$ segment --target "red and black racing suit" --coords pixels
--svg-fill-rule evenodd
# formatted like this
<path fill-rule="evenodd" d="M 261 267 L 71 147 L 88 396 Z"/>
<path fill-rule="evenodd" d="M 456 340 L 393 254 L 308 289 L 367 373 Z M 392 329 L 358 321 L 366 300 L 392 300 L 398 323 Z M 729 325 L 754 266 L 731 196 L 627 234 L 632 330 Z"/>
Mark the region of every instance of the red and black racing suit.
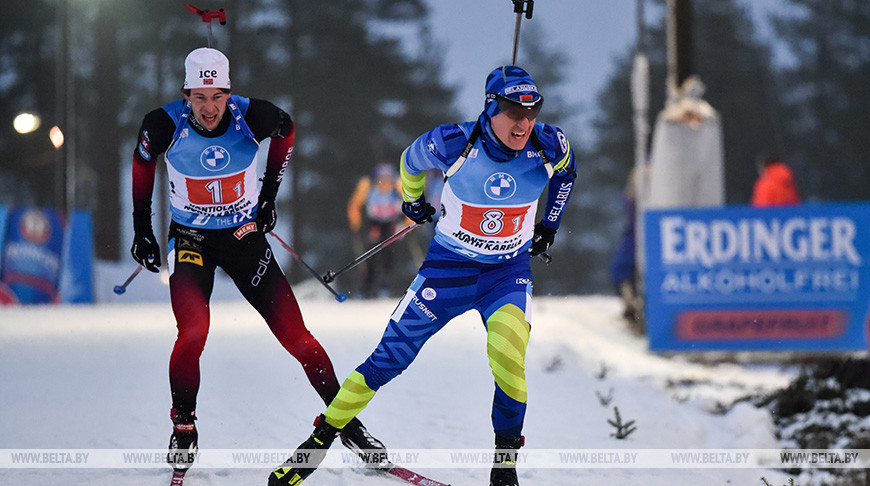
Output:
<path fill-rule="evenodd" d="M 204 348 L 209 328 L 209 300 L 212 292 L 216 267 L 222 268 L 231 278 L 243 296 L 260 314 L 283 347 L 300 362 L 311 384 L 325 403 L 331 403 L 339 388 L 332 364 L 326 352 L 305 326 L 298 303 L 263 233 L 252 223 L 218 229 L 205 229 L 182 225 L 173 221 L 169 230 L 170 288 L 172 308 L 177 321 L 178 335 L 170 358 L 169 371 L 173 408 L 179 411 L 194 412 L 200 381 L 199 359 Z M 156 161 L 169 147 L 177 127 L 175 122 L 162 107 L 145 115 L 138 137 L 139 143 L 133 155 L 133 184 L 134 226 L 144 231 L 151 229 L 151 203 Z M 260 196 L 266 191 L 273 200 L 294 144 L 295 128 L 289 115 L 268 101 L 252 99 L 243 118 L 257 142 L 272 137 Z M 190 115 L 187 128 L 203 136 L 218 139 L 235 123 L 228 108 L 220 124 L 212 131 L 204 130 Z"/>

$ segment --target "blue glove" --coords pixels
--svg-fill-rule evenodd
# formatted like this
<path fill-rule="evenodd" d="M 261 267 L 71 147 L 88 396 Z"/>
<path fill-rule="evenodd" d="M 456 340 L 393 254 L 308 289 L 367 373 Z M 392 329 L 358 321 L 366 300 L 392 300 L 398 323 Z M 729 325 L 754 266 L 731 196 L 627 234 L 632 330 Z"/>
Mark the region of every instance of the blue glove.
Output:
<path fill-rule="evenodd" d="M 404 202 L 402 205 L 402 211 L 407 217 L 418 224 L 422 224 L 428 222 L 433 222 L 433 216 L 435 212 L 435 209 L 432 205 L 425 201 L 425 198 L 422 194 L 419 199 L 411 202 Z"/>
<path fill-rule="evenodd" d="M 544 224 L 540 222 L 535 225 L 534 231 L 534 235 L 532 239 L 532 245 L 529 251 L 532 256 L 536 256 L 544 252 L 553 244 L 555 235 L 557 231 L 557 228 L 550 228 L 543 225 Z"/>
<path fill-rule="evenodd" d="M 135 261 L 150 271 L 155 273 L 159 272 L 158 268 L 161 266 L 160 257 L 160 250 L 153 233 L 144 234 L 138 233 L 134 235 L 133 244 L 131 248 L 131 253 Z"/>
<path fill-rule="evenodd" d="M 268 233 L 272 231 L 276 225 L 277 219 L 276 217 L 275 204 L 274 200 L 262 199 L 258 202 L 257 215 L 257 228 L 264 233 Z"/>

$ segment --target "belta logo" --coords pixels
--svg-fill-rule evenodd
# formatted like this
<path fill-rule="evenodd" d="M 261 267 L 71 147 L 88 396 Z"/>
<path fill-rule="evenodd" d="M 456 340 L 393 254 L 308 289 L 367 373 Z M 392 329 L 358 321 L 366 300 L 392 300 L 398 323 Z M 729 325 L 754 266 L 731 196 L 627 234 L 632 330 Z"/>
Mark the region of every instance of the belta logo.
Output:
<path fill-rule="evenodd" d="M 204 168 L 211 171 L 218 171 L 227 167 L 230 162 L 230 154 L 226 149 L 220 146 L 209 146 L 201 153 L 201 163 Z"/>

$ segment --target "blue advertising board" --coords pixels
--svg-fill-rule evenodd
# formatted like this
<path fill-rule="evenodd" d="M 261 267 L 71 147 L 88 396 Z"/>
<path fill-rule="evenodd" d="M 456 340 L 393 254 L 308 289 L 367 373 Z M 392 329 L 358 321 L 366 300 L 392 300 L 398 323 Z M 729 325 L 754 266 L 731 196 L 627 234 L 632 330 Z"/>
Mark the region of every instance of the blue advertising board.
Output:
<path fill-rule="evenodd" d="M 0 206 L 0 275 L 2 275 L 3 265 L 2 251 L 4 246 L 9 210 L 6 206 Z M 18 304 L 18 299 L 12 290 L 0 280 L 0 305 Z"/>
<path fill-rule="evenodd" d="M 93 264 L 94 260 L 93 235 L 93 225 L 90 213 L 78 210 L 70 214 L 66 230 L 63 253 L 63 264 L 61 273 L 60 292 L 60 302 L 65 303 L 81 304 L 94 302 Z"/>
<path fill-rule="evenodd" d="M 93 228 L 91 216 L 87 211 L 72 211 L 67 222 L 59 212 L 49 209 L 0 206 L 0 305 L 58 303 L 94 303 L 93 267 L 94 263 Z"/>
<path fill-rule="evenodd" d="M 721 208 L 656 210 L 644 213 L 646 269 L 644 275 L 646 325 L 651 351 L 730 351 L 753 350 L 841 352 L 867 350 L 867 329 L 870 298 L 870 204 L 857 204 L 819 204 L 774 208 L 730 207 Z"/>
<path fill-rule="evenodd" d="M 0 279 L 15 295 L 19 303 L 32 304 L 57 302 L 61 267 L 64 236 L 64 222 L 59 213 L 55 211 L 21 207 L 11 210 L 7 218 L 6 232 L 2 255 L 2 269 Z"/>

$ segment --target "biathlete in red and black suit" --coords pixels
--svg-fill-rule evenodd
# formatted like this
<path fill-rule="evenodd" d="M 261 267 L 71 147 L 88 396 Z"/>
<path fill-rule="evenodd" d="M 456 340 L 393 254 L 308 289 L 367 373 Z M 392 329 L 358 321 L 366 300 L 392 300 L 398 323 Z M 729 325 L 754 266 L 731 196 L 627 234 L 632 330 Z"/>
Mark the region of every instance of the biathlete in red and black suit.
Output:
<path fill-rule="evenodd" d="M 199 361 L 209 330 L 209 305 L 216 267 L 224 269 L 246 300 L 258 311 L 283 347 L 301 363 L 309 381 L 324 403 L 331 403 L 340 387 L 328 354 L 305 326 L 300 308 L 265 236 L 276 224 L 275 201 L 277 191 L 293 150 L 295 130 L 291 116 L 270 102 L 231 95 L 228 60 L 219 50 L 204 48 L 193 50 L 186 59 L 183 97 L 145 115 L 133 157 L 132 178 L 134 237 L 131 253 L 136 261 L 154 273 L 160 265 L 160 249 L 151 225 L 151 203 L 157 159 L 162 155 L 167 168 L 172 219 L 169 230 L 167 258 L 171 301 L 179 332 L 170 358 L 169 372 L 172 401 L 171 418 L 174 424 L 167 460 L 177 470 L 187 470 L 196 456 L 198 434 L 194 424 L 197 395 L 200 383 Z M 383 449 L 383 445 L 369 434 L 358 420 L 349 433 L 342 433 L 343 442 L 351 448 Z M 260 141 L 271 138 L 262 188 L 258 191 L 257 156 Z"/>

